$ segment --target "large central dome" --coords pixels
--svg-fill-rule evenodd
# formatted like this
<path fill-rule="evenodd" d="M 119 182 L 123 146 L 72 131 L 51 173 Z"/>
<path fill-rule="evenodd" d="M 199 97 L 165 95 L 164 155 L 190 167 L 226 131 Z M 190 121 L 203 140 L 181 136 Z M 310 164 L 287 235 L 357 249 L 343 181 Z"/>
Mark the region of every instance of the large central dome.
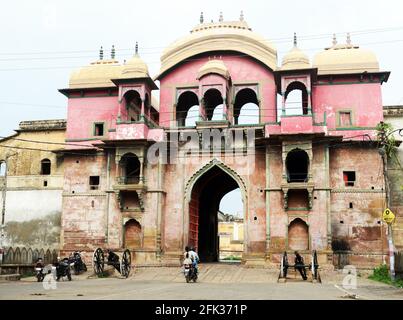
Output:
<path fill-rule="evenodd" d="M 277 51 L 273 44 L 251 30 L 245 21 L 219 21 L 221 22 L 202 23 L 198 25 L 192 30 L 189 35 L 179 39 L 165 49 L 161 57 L 161 69 L 159 75 L 155 78 L 158 79 L 167 71 L 184 60 L 201 53 L 215 51 L 236 51 L 251 56 L 264 64 L 272 70 L 276 70 L 277 66 Z"/>

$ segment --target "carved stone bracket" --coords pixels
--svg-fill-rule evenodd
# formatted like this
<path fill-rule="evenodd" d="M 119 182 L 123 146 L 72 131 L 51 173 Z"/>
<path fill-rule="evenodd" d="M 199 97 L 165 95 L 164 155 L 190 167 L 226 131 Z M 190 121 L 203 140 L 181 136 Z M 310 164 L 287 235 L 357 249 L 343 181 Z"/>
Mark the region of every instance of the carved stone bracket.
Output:
<path fill-rule="evenodd" d="M 288 189 L 284 189 L 286 190 L 283 190 L 284 202 L 284 209 L 288 209 Z"/>
<path fill-rule="evenodd" d="M 137 191 L 138 197 L 139 199 L 139 203 L 140 209 L 143 213 L 144 211 L 144 192 L 142 191 Z"/>

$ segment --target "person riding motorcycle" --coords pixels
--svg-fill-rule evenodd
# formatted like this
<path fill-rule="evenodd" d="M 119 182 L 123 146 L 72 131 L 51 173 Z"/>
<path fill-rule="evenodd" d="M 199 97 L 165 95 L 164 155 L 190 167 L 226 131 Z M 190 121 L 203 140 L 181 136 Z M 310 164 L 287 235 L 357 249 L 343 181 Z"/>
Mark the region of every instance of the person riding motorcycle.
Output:
<path fill-rule="evenodd" d="M 186 265 L 192 265 L 193 263 L 194 262 L 190 259 L 189 254 L 190 253 L 186 253 L 185 255 L 185 259 L 184 259 L 183 263 L 184 267 Z"/>
<path fill-rule="evenodd" d="M 192 246 L 191 246 L 188 251 L 190 259 L 193 261 L 193 266 L 195 270 L 196 273 L 198 273 L 198 264 L 200 260 L 198 254 L 196 252 L 194 247 Z"/>
<path fill-rule="evenodd" d="M 35 267 L 36 275 L 38 282 L 42 282 L 45 276 L 44 270 L 45 266 L 43 262 L 42 258 L 38 258 L 36 262 Z"/>

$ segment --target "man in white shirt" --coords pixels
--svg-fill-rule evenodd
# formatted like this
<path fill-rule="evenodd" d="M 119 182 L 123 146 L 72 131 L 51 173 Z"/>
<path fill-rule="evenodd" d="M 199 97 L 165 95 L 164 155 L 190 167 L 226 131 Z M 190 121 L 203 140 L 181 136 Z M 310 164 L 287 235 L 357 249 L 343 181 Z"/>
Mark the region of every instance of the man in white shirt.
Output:
<path fill-rule="evenodd" d="M 189 256 L 192 260 L 193 261 L 193 265 L 196 271 L 196 274 L 198 271 L 198 264 L 200 260 L 198 255 L 195 251 L 194 247 L 192 245 L 189 249 Z"/>

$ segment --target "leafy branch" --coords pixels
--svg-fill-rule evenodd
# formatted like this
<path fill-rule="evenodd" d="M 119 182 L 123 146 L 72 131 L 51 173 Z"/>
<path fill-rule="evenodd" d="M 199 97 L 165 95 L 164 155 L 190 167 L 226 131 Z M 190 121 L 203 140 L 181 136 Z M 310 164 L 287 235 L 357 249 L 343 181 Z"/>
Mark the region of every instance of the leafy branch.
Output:
<path fill-rule="evenodd" d="M 392 156 L 396 157 L 397 149 L 396 144 L 396 140 L 392 133 L 395 131 L 392 125 L 388 123 L 382 122 L 381 122 L 376 126 L 377 134 L 377 138 L 381 146 L 384 150 L 385 151 L 388 158 L 392 158 Z"/>

